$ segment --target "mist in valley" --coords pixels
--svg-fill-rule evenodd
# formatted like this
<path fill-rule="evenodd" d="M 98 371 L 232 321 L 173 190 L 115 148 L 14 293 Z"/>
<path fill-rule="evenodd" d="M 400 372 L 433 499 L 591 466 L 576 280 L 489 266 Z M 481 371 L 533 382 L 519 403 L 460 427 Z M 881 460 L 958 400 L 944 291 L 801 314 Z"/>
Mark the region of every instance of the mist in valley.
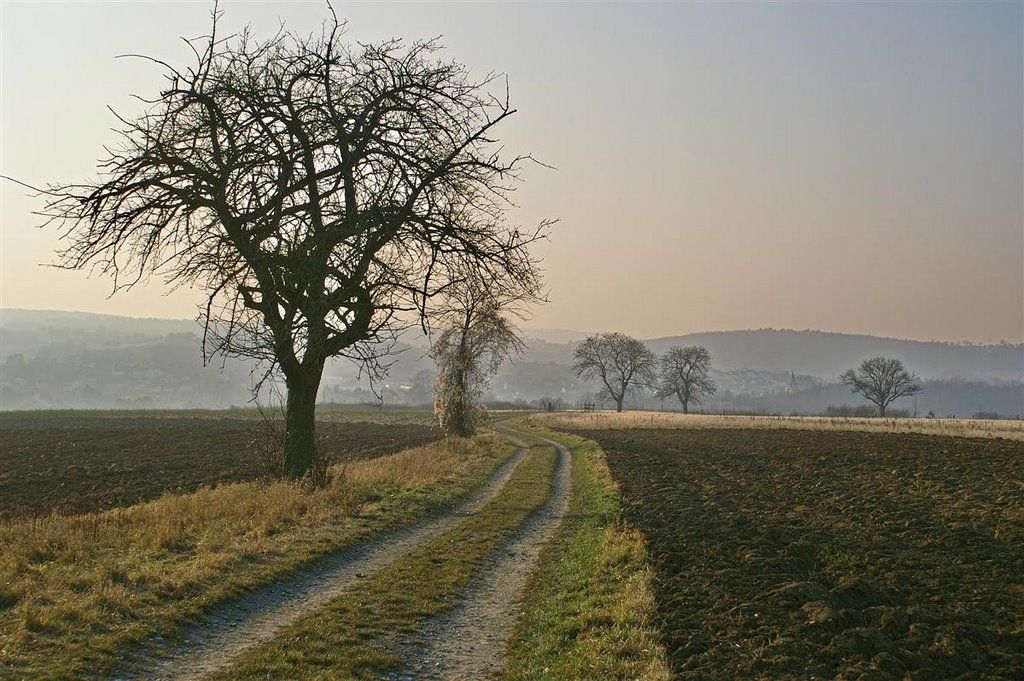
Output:
<path fill-rule="evenodd" d="M 645 341 L 654 352 L 661 353 L 674 345 L 706 344 L 713 357 L 712 374 L 719 392 L 696 408 L 711 413 L 826 414 L 870 406 L 838 382 L 838 375 L 867 356 L 895 355 L 922 377 L 923 394 L 893 403 L 899 415 L 1019 417 L 1024 411 L 1024 346 L 1017 344 L 980 345 L 926 342 L 820 332 L 764 329 L 745 331 L 704 333 Z M 200 354 L 201 327 L 191 320 L 141 319 L 66 312 L 4 310 L 0 312 L 0 347 L 4 348 L 0 371 L 0 404 L 4 410 L 41 409 L 156 409 L 253 407 L 253 383 L 263 377 L 260 366 L 236 359 L 218 360 L 204 366 Z M 599 402 L 597 384 L 579 379 L 571 369 L 573 351 L 586 332 L 526 330 L 527 348 L 523 355 L 504 362 L 489 383 L 484 399 L 494 407 L 577 408 L 585 402 Z M 391 357 L 387 377 L 371 383 L 360 366 L 342 358 L 329 362 L 317 400 L 322 404 L 393 406 L 429 406 L 433 397 L 434 363 L 429 354 L 429 339 L 416 329 L 407 332 Z M 640 391 L 627 399 L 632 408 L 675 411 L 680 409 L 677 400 L 656 398 L 651 391 Z M 271 380 L 260 393 L 259 404 L 279 403 L 282 393 Z"/>

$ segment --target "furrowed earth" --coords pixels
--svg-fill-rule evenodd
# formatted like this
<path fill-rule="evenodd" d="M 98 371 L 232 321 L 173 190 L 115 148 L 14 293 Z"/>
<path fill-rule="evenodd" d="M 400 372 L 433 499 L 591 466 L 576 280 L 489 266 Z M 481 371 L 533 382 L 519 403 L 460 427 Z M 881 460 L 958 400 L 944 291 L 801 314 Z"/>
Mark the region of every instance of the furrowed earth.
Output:
<path fill-rule="evenodd" d="M 135 504 L 168 493 L 192 492 L 203 486 L 254 480 L 262 475 L 259 441 L 266 438 L 265 425 L 258 416 L 223 412 L 132 414 L 92 412 L 7 412 L 0 416 L 0 519 L 46 514 L 51 512 L 86 513 Z M 423 418 L 414 423 L 393 418 L 388 422 L 361 422 L 359 414 L 342 414 L 340 420 L 327 411 L 318 427 L 321 443 L 334 463 L 366 459 L 425 444 L 439 438 L 438 429 Z"/>
<path fill-rule="evenodd" d="M 783 430 L 635 430 L 573 430 L 600 443 L 622 492 L 626 518 L 645 534 L 656 576 L 654 583 L 659 622 L 675 676 L 685 679 L 725 678 L 948 679 L 1024 679 L 1024 444 L 1006 440 L 938 437 L 925 435 Z"/>

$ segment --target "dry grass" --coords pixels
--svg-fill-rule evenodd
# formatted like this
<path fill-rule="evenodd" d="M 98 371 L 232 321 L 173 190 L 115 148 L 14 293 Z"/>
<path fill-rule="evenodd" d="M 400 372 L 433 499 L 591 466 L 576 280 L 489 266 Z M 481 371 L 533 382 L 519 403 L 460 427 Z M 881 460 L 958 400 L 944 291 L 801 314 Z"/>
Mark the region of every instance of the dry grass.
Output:
<path fill-rule="evenodd" d="M 556 457 L 553 447 L 534 447 L 495 499 L 442 535 L 382 568 L 359 583 L 358 589 L 341 596 L 282 630 L 273 640 L 240 654 L 232 668 L 210 676 L 214 679 L 358 679 L 378 678 L 387 670 L 397 671 L 402 665 L 389 647 L 404 635 L 419 638 L 414 632 L 423 620 L 457 606 L 481 565 L 501 546 L 550 498 Z"/>
<path fill-rule="evenodd" d="M 411 518 L 481 482 L 512 450 L 491 435 L 467 440 L 449 440 L 368 461 L 350 462 L 333 469 L 329 485 L 316 489 L 290 482 L 257 482 L 230 484 L 186 494 L 166 495 L 153 501 L 100 513 L 12 520 L 0 525 L 0 675 L 71 675 L 108 669 L 117 650 L 153 634 L 172 630 L 214 603 L 253 585 L 273 580 L 313 558 Z"/>
<path fill-rule="evenodd" d="M 620 413 L 612 412 L 565 412 L 536 414 L 531 417 L 533 421 L 549 427 L 577 429 L 631 429 L 648 428 L 687 429 L 691 428 L 758 429 L 843 430 L 874 432 L 915 433 L 961 437 L 1001 438 L 1013 440 L 1024 440 L 1024 420 L 893 418 L 800 417 L 774 416 L 704 415 L 656 412 L 629 411 Z"/>

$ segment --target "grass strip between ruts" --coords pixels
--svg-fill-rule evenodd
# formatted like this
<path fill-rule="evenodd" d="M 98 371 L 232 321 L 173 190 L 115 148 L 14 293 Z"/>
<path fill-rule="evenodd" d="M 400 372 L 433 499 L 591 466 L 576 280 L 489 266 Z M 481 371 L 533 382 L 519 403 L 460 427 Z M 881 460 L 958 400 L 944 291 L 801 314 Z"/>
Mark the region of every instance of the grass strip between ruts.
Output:
<path fill-rule="evenodd" d="M 382 640 L 397 634 L 414 634 L 418 622 L 457 605 L 460 593 L 469 585 L 480 563 L 509 539 L 551 496 L 557 454 L 551 446 L 534 447 L 498 496 L 477 513 L 467 518 L 447 533 L 375 573 L 350 592 L 283 630 L 274 640 L 240 655 L 234 667 L 211 676 L 215 679 L 284 678 L 321 679 L 376 678 L 381 672 L 400 668 L 402 662 L 384 647 Z"/>
<path fill-rule="evenodd" d="M 663 680 L 671 677 L 658 631 L 653 621 L 655 606 L 644 538 L 638 531 L 622 524 L 619 491 L 609 472 L 603 451 L 591 441 L 534 427 L 530 431 L 565 444 L 573 453 L 573 495 L 568 513 L 552 543 L 542 553 L 541 564 L 526 592 L 530 595 L 510 641 L 505 678 L 513 680 L 566 679 L 630 679 Z"/>
<path fill-rule="evenodd" d="M 218 604 L 251 588 L 286 578 L 290 572 L 324 555 L 409 523 L 447 505 L 481 485 L 515 450 L 491 435 L 467 440 L 451 439 L 378 459 L 347 464 L 328 488 L 313 490 L 286 482 L 237 483 L 159 499 L 123 509 L 76 516 L 56 516 L 0 524 L 0 633 L 0 678 L 86 679 L 109 675 L 155 633 L 168 637 Z"/>

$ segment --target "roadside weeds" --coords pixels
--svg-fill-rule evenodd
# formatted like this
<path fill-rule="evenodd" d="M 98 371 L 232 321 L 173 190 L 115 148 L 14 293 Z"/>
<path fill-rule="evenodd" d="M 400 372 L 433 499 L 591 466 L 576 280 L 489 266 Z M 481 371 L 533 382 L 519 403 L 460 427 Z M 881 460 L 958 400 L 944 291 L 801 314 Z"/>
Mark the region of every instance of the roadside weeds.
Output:
<path fill-rule="evenodd" d="M 511 638 L 504 678 L 514 681 L 572 679 L 637 679 L 661 681 L 671 678 L 659 632 L 653 622 L 655 606 L 643 534 L 622 523 L 620 497 L 601 450 L 594 442 L 532 426 L 528 431 L 539 437 L 556 440 L 573 451 L 573 494 L 568 513 L 553 542 L 542 552 L 541 565 L 526 590 L 529 597 Z"/>

